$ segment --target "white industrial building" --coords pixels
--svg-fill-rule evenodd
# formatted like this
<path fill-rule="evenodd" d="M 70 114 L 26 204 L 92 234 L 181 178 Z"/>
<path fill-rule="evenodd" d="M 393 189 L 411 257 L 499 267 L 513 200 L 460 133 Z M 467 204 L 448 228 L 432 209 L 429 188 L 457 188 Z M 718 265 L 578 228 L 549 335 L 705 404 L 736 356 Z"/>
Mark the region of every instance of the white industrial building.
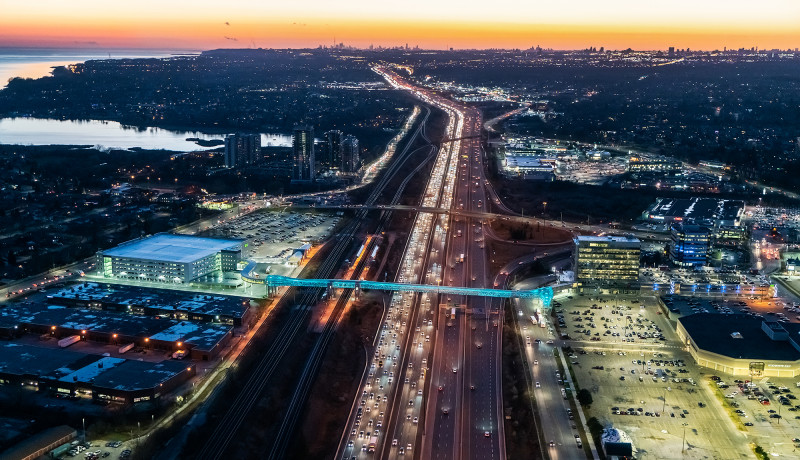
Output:
<path fill-rule="evenodd" d="M 100 274 L 106 278 L 126 279 L 150 282 L 177 284 L 190 282 L 211 274 L 235 271 L 241 256 L 243 242 L 239 240 L 208 238 L 183 235 L 158 234 L 151 237 L 130 241 L 108 250 L 98 252 L 97 263 Z"/>

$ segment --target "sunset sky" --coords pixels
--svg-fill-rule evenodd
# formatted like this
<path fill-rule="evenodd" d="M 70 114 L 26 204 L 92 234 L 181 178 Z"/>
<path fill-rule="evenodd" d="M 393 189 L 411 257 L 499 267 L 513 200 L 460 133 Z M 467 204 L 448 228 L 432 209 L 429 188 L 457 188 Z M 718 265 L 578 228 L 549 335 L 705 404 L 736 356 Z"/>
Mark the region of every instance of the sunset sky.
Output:
<path fill-rule="evenodd" d="M 338 42 L 361 47 L 373 45 L 394 46 L 404 44 L 426 48 L 525 48 L 538 45 L 549 48 L 570 49 L 592 46 L 609 48 L 664 49 L 670 46 L 698 49 L 719 49 L 757 46 L 761 48 L 800 48 L 800 0 L 557 0 L 437 0 L 409 0 L 394 2 L 378 0 L 224 1 L 192 0 L 141 0 L 128 2 L 89 0 L 0 0 L 0 47 L 62 47 L 206 49 L 224 47 L 314 47 Z"/>

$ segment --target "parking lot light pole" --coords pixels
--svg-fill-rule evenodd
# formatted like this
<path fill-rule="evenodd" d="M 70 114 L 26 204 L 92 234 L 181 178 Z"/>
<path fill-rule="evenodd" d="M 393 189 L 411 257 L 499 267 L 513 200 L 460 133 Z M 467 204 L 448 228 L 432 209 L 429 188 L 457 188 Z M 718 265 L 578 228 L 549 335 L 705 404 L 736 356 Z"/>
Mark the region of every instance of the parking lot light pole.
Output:
<path fill-rule="evenodd" d="M 685 450 L 685 432 L 686 428 L 688 425 L 688 423 L 682 423 L 683 429 L 682 448 L 682 454 Z"/>

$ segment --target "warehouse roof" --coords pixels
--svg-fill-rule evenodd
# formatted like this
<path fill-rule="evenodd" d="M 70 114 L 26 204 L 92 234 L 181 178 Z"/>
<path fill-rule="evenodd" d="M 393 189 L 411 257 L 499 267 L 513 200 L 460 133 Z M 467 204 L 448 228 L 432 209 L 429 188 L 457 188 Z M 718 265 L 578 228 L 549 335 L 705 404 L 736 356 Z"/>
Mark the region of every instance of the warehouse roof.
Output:
<path fill-rule="evenodd" d="M 800 353 L 789 340 L 772 340 L 762 328 L 763 319 L 740 314 L 724 315 L 713 313 L 698 313 L 677 319 L 697 346 L 703 350 L 736 359 L 795 361 L 800 360 Z"/>
<path fill-rule="evenodd" d="M 161 233 L 148 238 L 128 242 L 103 252 L 103 256 L 182 263 L 188 263 L 217 253 L 224 250 L 237 250 L 243 242 L 239 240 L 209 238 Z"/>
<path fill-rule="evenodd" d="M 250 306 L 249 301 L 240 297 L 222 295 L 148 288 L 132 286 L 89 282 L 85 282 L 66 287 L 46 297 L 55 303 L 62 302 L 72 304 L 76 301 L 92 301 L 110 305 L 125 306 L 131 305 L 145 307 L 162 311 L 183 312 L 239 318 L 245 315 Z"/>
<path fill-rule="evenodd" d="M 124 337 L 148 338 L 152 340 L 181 341 L 198 350 L 205 351 L 211 350 L 231 332 L 233 326 L 216 324 L 195 324 L 184 321 L 154 318 L 113 312 L 33 304 L 9 306 L 0 310 L 0 327 L 9 329 L 16 326 L 33 325 L 54 327 L 62 334 L 65 329 L 74 331 L 87 330 L 90 336 L 94 333 L 117 334 Z"/>

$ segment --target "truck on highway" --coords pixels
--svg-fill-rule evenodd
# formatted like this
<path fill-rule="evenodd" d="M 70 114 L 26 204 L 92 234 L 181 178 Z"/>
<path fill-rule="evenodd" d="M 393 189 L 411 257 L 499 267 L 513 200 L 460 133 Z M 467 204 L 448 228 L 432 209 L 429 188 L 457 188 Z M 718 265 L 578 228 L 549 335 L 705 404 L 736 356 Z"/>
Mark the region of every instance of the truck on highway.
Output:
<path fill-rule="evenodd" d="M 459 257 L 458 257 L 456 261 L 457 263 L 461 263 L 464 262 L 464 258 L 465 254 L 463 253 L 461 253 Z"/>
<path fill-rule="evenodd" d="M 368 452 L 370 453 L 374 453 L 376 448 L 376 445 L 378 441 L 378 437 L 376 436 L 372 436 L 368 445 Z"/>
<path fill-rule="evenodd" d="M 451 310 L 450 319 L 455 319 L 456 317 L 456 309 L 454 306 Z"/>
<path fill-rule="evenodd" d="M 78 335 L 74 335 L 72 336 L 66 337 L 59 340 L 58 343 L 59 347 L 64 348 L 68 347 L 80 341 L 80 336 Z"/>

